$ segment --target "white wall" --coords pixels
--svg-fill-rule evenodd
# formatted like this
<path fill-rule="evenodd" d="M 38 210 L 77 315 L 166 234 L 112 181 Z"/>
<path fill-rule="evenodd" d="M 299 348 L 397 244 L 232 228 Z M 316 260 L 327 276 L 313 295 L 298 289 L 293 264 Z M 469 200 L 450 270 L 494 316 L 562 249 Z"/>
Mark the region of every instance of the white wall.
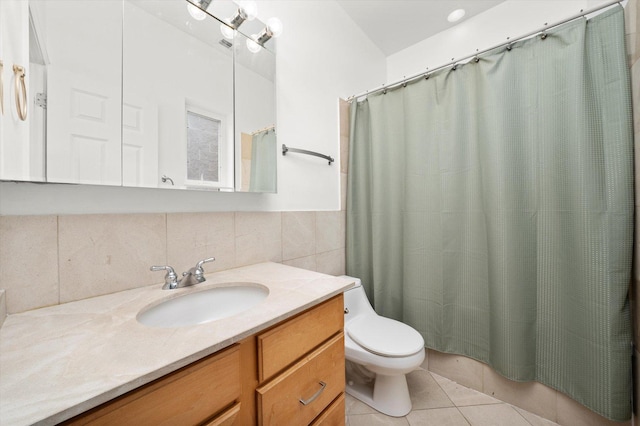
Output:
<path fill-rule="evenodd" d="M 481 51 L 507 41 L 508 36 L 512 39 L 541 28 L 547 23 L 552 24 L 566 18 L 579 13 L 581 9 L 588 9 L 607 2 L 609 0 L 508 0 L 493 8 L 460 23 L 448 29 L 388 57 L 387 62 L 387 82 L 399 81 L 406 76 L 414 75 L 449 63 L 454 58 L 462 58 L 473 54 L 477 49 Z"/>
<path fill-rule="evenodd" d="M 277 109 L 278 144 L 319 151 L 334 157 L 337 161 L 331 166 L 319 158 L 290 154 L 285 157 L 278 156 L 278 194 L 187 192 L 164 189 L 152 189 L 21 183 L 0 182 L 0 215 L 39 214 L 228 211 L 268 210 L 272 211 L 315 210 L 338 210 L 340 206 L 340 191 L 338 98 L 348 96 L 379 84 L 386 79 L 385 58 L 334 1 L 320 0 L 274 1 L 259 1 L 259 18 L 265 21 L 272 16 L 278 16 L 284 24 L 284 32 L 278 41 L 277 72 Z"/>

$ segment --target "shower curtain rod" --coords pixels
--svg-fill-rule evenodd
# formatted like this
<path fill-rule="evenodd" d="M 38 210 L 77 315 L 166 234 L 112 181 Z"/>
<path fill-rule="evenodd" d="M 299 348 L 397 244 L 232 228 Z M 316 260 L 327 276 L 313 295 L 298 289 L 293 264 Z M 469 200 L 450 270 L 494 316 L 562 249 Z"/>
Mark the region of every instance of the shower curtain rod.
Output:
<path fill-rule="evenodd" d="M 270 130 L 275 129 L 275 125 L 271 125 L 264 128 L 258 130 L 251 133 L 252 136 L 256 134 Z"/>
<path fill-rule="evenodd" d="M 378 88 L 369 90 L 356 95 L 353 95 L 346 100 L 350 103 L 355 99 L 409 82 L 417 78 L 425 76 L 442 69 L 459 64 L 471 59 L 478 58 L 480 55 L 492 50 L 538 34 L 543 34 L 550 29 L 579 18 L 617 4 L 621 5 L 624 0 L 613 0 L 586 10 L 581 9 L 579 13 L 550 25 L 546 25 L 542 28 L 512 39 L 508 37 L 506 42 L 503 42 L 481 51 L 477 51 L 473 54 L 457 59 L 453 58 L 450 62 L 432 69 L 421 72 L 391 83 L 385 84 Z"/>

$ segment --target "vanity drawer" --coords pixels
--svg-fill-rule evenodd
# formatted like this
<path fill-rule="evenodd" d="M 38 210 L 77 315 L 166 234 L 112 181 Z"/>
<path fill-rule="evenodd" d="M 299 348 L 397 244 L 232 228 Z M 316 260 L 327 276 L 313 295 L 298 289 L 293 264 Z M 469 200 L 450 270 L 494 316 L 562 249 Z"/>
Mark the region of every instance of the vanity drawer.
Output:
<path fill-rule="evenodd" d="M 264 425 L 307 425 L 331 403 L 344 390 L 345 378 L 344 353 L 344 333 L 339 333 L 300 361 L 270 382 L 257 389 L 258 411 L 259 424 Z M 306 400 L 306 406 L 300 400 Z"/>
<path fill-rule="evenodd" d="M 316 347 L 338 332 L 342 331 L 344 323 L 344 306 L 343 295 L 341 294 L 268 331 L 258 336 L 258 364 L 259 382 L 265 381 L 292 364 L 302 356 Z"/>
<path fill-rule="evenodd" d="M 345 426 L 345 395 L 343 392 L 339 397 L 334 400 L 330 406 L 319 416 L 313 421 L 310 426 Z"/>
<path fill-rule="evenodd" d="M 237 417 L 240 412 L 241 405 L 240 401 L 228 409 L 224 411 L 218 415 L 202 424 L 202 426 L 229 426 L 233 425 Z"/>
<path fill-rule="evenodd" d="M 240 354 L 238 345 L 205 358 L 98 407 L 80 415 L 64 423 L 70 425 L 126 425 L 137 426 L 145 424 L 152 425 L 193 425 L 200 424 L 222 410 L 230 406 L 240 398 Z M 222 422 L 214 424 L 229 424 Z"/>

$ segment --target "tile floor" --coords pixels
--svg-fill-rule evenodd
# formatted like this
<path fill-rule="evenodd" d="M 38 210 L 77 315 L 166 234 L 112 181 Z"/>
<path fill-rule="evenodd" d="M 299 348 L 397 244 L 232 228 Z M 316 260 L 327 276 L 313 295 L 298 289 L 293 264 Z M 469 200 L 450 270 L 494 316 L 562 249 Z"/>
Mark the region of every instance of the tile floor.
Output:
<path fill-rule="evenodd" d="M 376 411 L 367 405 L 348 395 L 346 399 L 346 426 L 420 426 L 424 425 L 453 426 L 551 426 L 557 424 L 477 391 L 462 386 L 457 383 L 436 374 L 420 368 L 407 376 L 413 406 L 413 410 L 406 417 L 398 418 L 386 416 Z"/>

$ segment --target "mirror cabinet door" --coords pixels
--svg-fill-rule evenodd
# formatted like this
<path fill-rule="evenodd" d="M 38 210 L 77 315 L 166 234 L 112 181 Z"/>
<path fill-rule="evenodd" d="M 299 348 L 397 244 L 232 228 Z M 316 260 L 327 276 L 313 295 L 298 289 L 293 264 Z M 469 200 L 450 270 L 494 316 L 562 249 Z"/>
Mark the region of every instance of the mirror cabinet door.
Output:
<path fill-rule="evenodd" d="M 188 13 L 187 2 L 159 0 L 125 0 L 124 15 L 123 71 L 123 185 L 129 186 L 233 190 L 233 46 L 219 43 L 222 37 L 217 20 L 204 13 L 201 20 L 195 19 Z"/>
<path fill-rule="evenodd" d="M 3 163 L 10 163 L 20 170 L 0 170 L 0 179 L 110 185 L 121 185 L 121 86 L 122 4 L 108 0 L 95 0 L 84 2 L 69 0 L 2 0 L 2 7 L 6 10 L 17 4 L 25 11 L 19 16 L 2 13 L 0 26 L 9 28 L 8 40 L 21 40 L 25 72 L 26 90 L 25 121 L 14 121 L 9 113 L 0 116 L 3 122 L 0 143 Z M 5 66 L 3 77 L 3 92 L 10 92 L 5 106 L 11 107 L 17 92 L 5 90 L 14 86 L 16 76 Z M 10 147 L 17 144 L 23 148 L 20 154 Z M 18 138 L 12 129 L 22 129 Z M 3 37 L 3 48 L 7 39 Z"/>

